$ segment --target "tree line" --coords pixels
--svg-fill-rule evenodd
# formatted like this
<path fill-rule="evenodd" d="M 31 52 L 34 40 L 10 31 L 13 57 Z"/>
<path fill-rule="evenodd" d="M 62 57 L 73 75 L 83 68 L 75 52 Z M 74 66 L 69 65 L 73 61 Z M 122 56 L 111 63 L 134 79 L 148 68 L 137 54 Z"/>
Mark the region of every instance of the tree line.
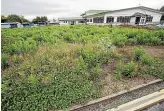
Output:
<path fill-rule="evenodd" d="M 22 23 L 27 22 L 31 22 L 23 16 L 21 15 L 12 14 L 7 16 L 1 15 L 1 23 L 10 22 L 18 22 Z M 36 24 L 40 22 L 47 22 L 48 20 L 49 19 L 45 16 L 38 16 L 32 20 L 31 23 L 35 23 Z"/>

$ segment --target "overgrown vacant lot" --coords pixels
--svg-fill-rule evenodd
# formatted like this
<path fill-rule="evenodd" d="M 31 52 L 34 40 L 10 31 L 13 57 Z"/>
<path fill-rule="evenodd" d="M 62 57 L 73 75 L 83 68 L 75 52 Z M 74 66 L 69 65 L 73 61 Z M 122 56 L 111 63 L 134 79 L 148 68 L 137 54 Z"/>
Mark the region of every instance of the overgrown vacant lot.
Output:
<path fill-rule="evenodd" d="M 75 105 L 83 103 L 93 99 L 108 95 L 112 93 L 127 89 L 134 86 L 160 78 L 164 79 L 164 30 L 152 30 L 128 28 L 101 26 L 76 25 L 74 26 L 53 26 L 33 28 L 9 29 L 2 30 L 2 55 L 1 59 L 2 63 L 2 110 L 15 110 L 20 111 L 25 110 L 31 111 L 35 110 L 39 111 L 46 110 L 52 110 L 65 109 Z"/>

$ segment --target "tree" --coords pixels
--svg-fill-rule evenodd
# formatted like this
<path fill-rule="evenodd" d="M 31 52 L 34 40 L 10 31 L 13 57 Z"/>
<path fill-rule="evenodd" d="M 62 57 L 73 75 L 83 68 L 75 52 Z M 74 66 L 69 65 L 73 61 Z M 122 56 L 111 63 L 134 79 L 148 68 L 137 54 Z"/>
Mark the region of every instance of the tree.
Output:
<path fill-rule="evenodd" d="M 48 21 L 47 17 L 46 16 L 42 16 L 40 17 L 38 16 L 31 21 L 36 24 L 39 22 L 44 22 Z"/>
<path fill-rule="evenodd" d="M 7 22 L 18 22 L 22 23 L 22 21 L 19 15 L 13 14 L 9 15 L 7 17 Z"/>
<path fill-rule="evenodd" d="M 163 11 L 164 13 L 164 6 L 162 6 L 160 10 L 161 11 Z"/>
<path fill-rule="evenodd" d="M 40 17 L 38 16 L 31 21 L 36 24 L 41 21 Z"/>
<path fill-rule="evenodd" d="M 3 15 L 1 15 L 1 23 L 3 23 L 7 22 L 7 17 L 6 17 Z"/>
<path fill-rule="evenodd" d="M 29 20 L 25 19 L 24 16 L 20 15 L 21 16 L 14 14 L 10 14 L 12 15 L 8 15 L 7 18 L 7 22 L 18 22 L 22 23 L 25 22 L 29 22 Z"/>
<path fill-rule="evenodd" d="M 41 16 L 41 22 L 45 22 L 49 20 L 47 18 L 46 16 Z"/>
<path fill-rule="evenodd" d="M 24 22 L 30 22 L 30 21 L 24 18 L 24 16 L 20 16 L 21 21 Z"/>

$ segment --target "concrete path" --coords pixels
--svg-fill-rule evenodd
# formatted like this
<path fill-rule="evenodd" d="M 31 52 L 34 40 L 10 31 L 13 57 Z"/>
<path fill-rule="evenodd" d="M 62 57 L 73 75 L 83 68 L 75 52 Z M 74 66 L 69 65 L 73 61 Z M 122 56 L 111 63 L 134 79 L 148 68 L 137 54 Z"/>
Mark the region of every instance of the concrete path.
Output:
<path fill-rule="evenodd" d="M 164 101 L 164 89 L 162 90 L 161 90 L 158 92 L 153 93 L 137 99 L 124 104 L 112 109 L 106 110 L 109 111 L 138 111 L 146 108 L 153 105 L 158 103 L 159 102 Z"/>

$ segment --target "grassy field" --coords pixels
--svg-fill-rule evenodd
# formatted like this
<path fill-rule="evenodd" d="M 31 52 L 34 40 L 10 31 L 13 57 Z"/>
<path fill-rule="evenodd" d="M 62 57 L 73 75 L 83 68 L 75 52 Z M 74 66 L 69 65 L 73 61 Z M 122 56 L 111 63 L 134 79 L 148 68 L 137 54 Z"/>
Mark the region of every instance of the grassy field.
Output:
<path fill-rule="evenodd" d="M 19 110 L 31 111 L 35 110 L 40 111 L 64 109 L 68 108 L 75 104 L 79 104 L 96 98 L 110 94 L 110 93 L 105 90 L 105 85 L 108 86 L 112 84 L 118 84 L 115 86 L 118 86 L 123 83 L 132 84 L 137 82 L 132 80 L 137 80 L 140 84 L 146 78 L 150 81 L 155 79 L 158 77 L 164 79 L 164 57 L 162 52 L 164 52 L 164 30 L 152 30 L 129 28 L 102 26 L 76 25 L 74 26 L 53 26 L 16 29 L 2 29 L 2 55 L 1 59 L 2 65 L 2 111 Z M 112 88 L 112 92 L 116 92 L 127 88 L 128 86 L 123 87 L 112 87 L 108 87 L 108 91 Z M 113 78 L 111 79 L 104 79 L 106 78 Z"/>

